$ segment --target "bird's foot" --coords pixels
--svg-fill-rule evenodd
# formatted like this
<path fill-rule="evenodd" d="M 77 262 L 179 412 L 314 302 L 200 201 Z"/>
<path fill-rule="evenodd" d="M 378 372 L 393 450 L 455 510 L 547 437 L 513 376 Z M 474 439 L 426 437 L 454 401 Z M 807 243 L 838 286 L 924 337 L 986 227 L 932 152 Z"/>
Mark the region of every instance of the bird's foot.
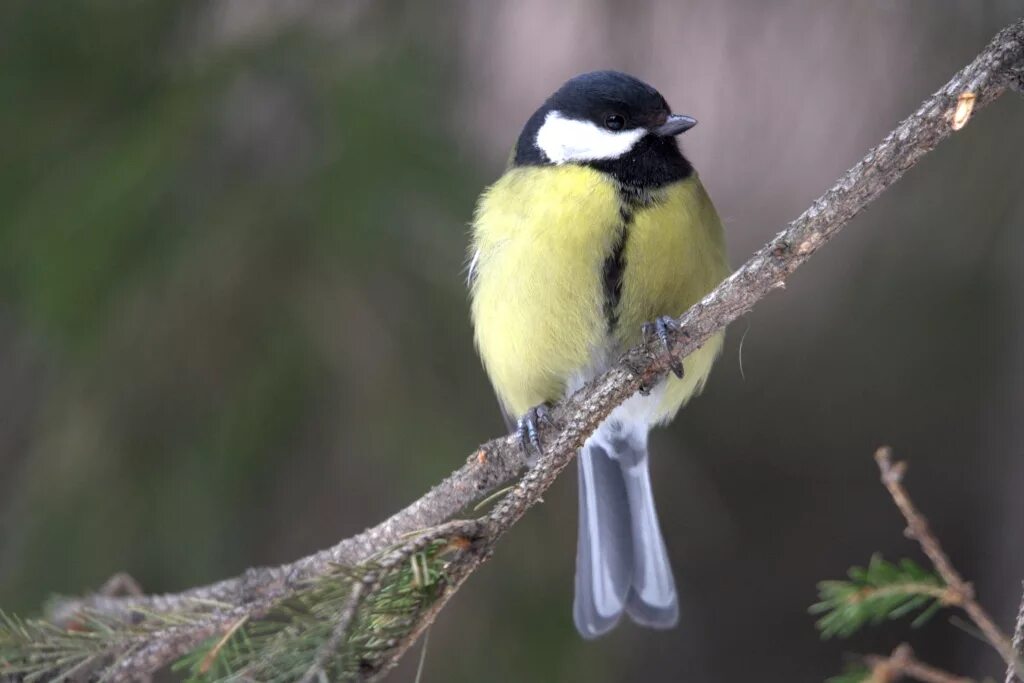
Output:
<path fill-rule="evenodd" d="M 657 342 L 666 353 L 671 350 L 675 335 L 679 332 L 678 324 L 673 316 L 660 316 L 651 322 L 644 323 L 642 330 L 644 338 L 647 343 Z M 677 378 L 682 378 L 684 374 L 684 367 L 681 359 L 673 358 L 670 364 L 670 369 Z"/>
<path fill-rule="evenodd" d="M 553 425 L 549 405 L 544 402 L 531 408 L 518 420 L 517 429 L 526 458 L 528 467 L 533 468 L 543 451 L 538 434 L 539 425 Z"/>

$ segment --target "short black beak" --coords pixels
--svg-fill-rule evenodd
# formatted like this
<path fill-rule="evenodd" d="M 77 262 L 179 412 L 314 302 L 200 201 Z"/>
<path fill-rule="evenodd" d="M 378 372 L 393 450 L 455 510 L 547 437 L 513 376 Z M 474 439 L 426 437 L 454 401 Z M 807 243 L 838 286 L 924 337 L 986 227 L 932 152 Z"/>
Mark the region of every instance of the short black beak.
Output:
<path fill-rule="evenodd" d="M 665 137 L 678 135 L 694 127 L 697 123 L 696 119 L 685 115 L 676 115 L 674 114 L 669 116 L 665 123 L 653 129 L 651 132 L 656 135 Z"/>

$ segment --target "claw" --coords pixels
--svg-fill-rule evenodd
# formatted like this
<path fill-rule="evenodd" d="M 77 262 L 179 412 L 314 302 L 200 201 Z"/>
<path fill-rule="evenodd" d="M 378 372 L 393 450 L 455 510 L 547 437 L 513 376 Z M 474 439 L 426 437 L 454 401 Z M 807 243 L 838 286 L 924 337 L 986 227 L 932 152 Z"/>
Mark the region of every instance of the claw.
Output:
<path fill-rule="evenodd" d="M 546 404 L 540 404 L 528 410 L 518 421 L 517 428 L 522 447 L 526 454 L 528 465 L 532 467 L 536 462 L 538 457 L 544 453 L 538 435 L 538 424 L 552 425 L 549 408 Z"/>
<path fill-rule="evenodd" d="M 670 316 L 660 316 L 653 322 L 644 323 L 642 330 L 645 339 L 649 342 L 656 338 L 666 352 L 670 351 L 672 344 L 672 337 L 678 331 L 676 322 L 674 318 Z M 684 374 L 684 368 L 682 360 L 674 358 L 670 363 L 670 369 L 677 378 L 683 378 Z"/>

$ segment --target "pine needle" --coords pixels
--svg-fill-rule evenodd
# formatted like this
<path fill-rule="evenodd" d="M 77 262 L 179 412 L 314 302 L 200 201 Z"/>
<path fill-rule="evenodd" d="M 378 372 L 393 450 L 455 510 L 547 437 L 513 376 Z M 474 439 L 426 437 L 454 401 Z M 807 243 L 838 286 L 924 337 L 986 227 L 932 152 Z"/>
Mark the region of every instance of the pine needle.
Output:
<path fill-rule="evenodd" d="M 939 577 L 908 559 L 901 560 L 898 564 L 887 562 L 876 554 L 866 568 L 854 567 L 849 570 L 850 581 L 823 581 L 818 584 L 819 602 L 811 606 L 810 613 L 822 615 L 816 624 L 823 638 L 848 637 L 866 625 L 901 618 L 919 612 L 912 623 L 914 627 L 920 626 L 945 605 L 949 603 L 947 588 Z"/>
<path fill-rule="evenodd" d="M 421 683 L 422 675 L 424 670 L 425 660 L 428 648 L 430 631 L 429 626 L 424 633 L 423 643 L 418 664 L 414 683 Z"/>

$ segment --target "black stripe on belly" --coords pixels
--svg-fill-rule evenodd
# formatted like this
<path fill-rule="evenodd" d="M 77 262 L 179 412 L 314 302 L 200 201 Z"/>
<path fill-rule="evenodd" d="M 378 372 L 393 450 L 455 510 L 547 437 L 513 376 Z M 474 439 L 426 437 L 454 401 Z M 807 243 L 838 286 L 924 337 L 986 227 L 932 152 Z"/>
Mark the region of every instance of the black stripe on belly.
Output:
<path fill-rule="evenodd" d="M 621 224 L 619 225 L 611 251 L 604 261 L 602 272 L 602 278 L 604 294 L 604 313 L 609 332 L 616 328 L 618 321 L 618 306 L 621 299 L 625 266 L 624 253 L 630 225 L 633 220 L 633 210 L 624 204 L 620 209 Z"/>

